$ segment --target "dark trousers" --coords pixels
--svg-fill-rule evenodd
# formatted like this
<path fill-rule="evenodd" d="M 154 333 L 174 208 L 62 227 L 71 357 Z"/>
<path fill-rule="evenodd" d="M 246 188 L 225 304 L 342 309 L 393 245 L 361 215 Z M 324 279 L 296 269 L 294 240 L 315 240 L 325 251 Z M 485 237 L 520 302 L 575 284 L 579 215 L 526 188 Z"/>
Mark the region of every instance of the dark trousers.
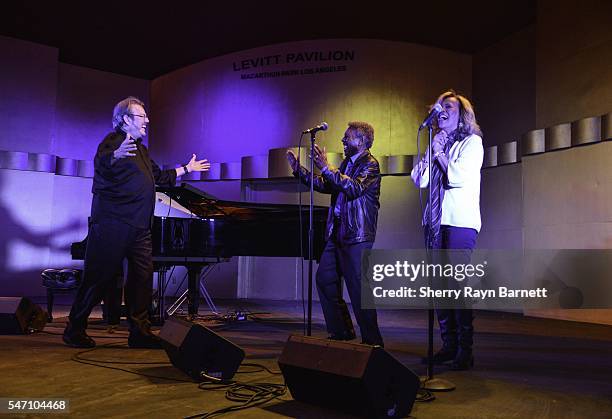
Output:
<path fill-rule="evenodd" d="M 128 310 L 128 319 L 131 332 L 149 333 L 150 326 L 149 313 L 152 295 L 152 288 L 153 268 L 151 234 L 149 229 L 136 228 L 122 222 L 110 219 L 92 223 L 89 229 L 85 259 L 84 272 L 84 278 L 71 309 L 66 333 L 76 333 L 84 331 L 87 327 L 87 320 L 93 308 L 99 303 L 111 287 L 116 287 L 117 275 L 117 270 L 125 257 L 128 261 L 128 273 L 125 289 L 125 300 Z"/>
<path fill-rule="evenodd" d="M 114 284 L 116 285 L 110 285 L 103 297 L 103 301 L 105 309 L 104 314 L 109 325 L 119 325 L 120 321 L 123 292 L 123 287 L 124 275 L 123 266 L 121 265 L 115 275 Z"/>
<path fill-rule="evenodd" d="M 466 351 L 471 351 L 473 343 L 473 324 L 474 314 L 471 308 L 456 309 L 438 308 L 436 312 L 440 328 L 441 336 L 445 350 L 453 351 L 459 349 Z M 471 259 L 471 255 L 475 245 L 478 233 L 475 229 L 442 225 L 439 236 L 434 244 L 434 249 L 452 249 L 452 252 L 444 253 L 436 253 L 443 260 L 434 260 L 435 263 L 465 264 L 469 264 Z M 427 227 L 425 233 L 427 235 Z"/>
<path fill-rule="evenodd" d="M 316 276 L 317 289 L 326 323 L 328 333 L 341 335 L 342 334 L 354 333 L 353 326 L 347 306 L 342 297 L 342 284 L 341 277 L 344 278 L 352 305 L 354 314 L 360 329 L 362 339 L 364 343 L 383 346 L 383 340 L 378 327 L 376 309 L 361 309 L 361 255 L 363 250 L 372 248 L 373 242 L 365 242 L 347 245 L 340 245 L 329 239 L 322 254 Z"/>

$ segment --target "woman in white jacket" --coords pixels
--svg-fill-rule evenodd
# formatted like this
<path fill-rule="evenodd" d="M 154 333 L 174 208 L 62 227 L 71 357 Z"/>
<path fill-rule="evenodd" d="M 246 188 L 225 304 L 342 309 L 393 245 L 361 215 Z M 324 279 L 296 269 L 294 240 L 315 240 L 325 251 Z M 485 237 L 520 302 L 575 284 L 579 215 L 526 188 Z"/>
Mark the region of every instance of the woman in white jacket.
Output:
<path fill-rule="evenodd" d="M 451 90 L 440 95 L 435 103 L 443 106 L 434 122 L 435 135 L 432 141 L 432 156 L 427 152 L 424 158 L 413 169 L 411 176 L 417 187 L 425 188 L 432 184 L 432 209 L 430 218 L 429 202 L 423 217 L 423 223 L 427 247 L 431 249 L 454 249 L 444 255 L 445 260 L 433 260 L 434 263 L 468 264 L 481 227 L 480 210 L 480 172 L 484 153 L 480 128 L 477 124 L 473 108 L 469 100 Z M 451 362 L 451 369 L 463 370 L 473 367 L 473 312 L 471 308 L 459 308 L 456 303 L 452 309 L 445 306 L 436 309 L 443 345 L 441 349 L 434 355 L 434 362 L 439 364 Z M 433 162 L 430 171 L 429 162 Z"/>

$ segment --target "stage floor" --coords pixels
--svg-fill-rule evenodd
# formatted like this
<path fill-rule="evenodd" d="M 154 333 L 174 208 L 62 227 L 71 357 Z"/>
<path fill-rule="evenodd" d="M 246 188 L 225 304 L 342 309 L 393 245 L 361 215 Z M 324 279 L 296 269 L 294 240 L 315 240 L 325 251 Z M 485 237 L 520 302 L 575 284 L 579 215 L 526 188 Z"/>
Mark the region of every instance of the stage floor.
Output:
<path fill-rule="evenodd" d="M 422 418 L 612 418 L 612 326 L 596 325 L 526 317 L 516 314 L 493 312 L 477 312 L 475 323 L 475 369 L 456 373 L 440 366 L 436 371 L 439 376 L 453 382 L 457 389 L 447 393 L 436 393 L 435 401 L 415 403 L 411 416 Z M 71 358 L 81 351 L 63 346 L 61 336 L 69 305 L 57 305 L 53 312 L 56 318 L 42 333 L 0 336 L 0 397 L 70 399 L 70 417 L 141 418 L 182 418 L 239 404 L 225 399 L 225 389 L 201 389 L 185 375 L 170 364 L 163 350 L 127 349 L 127 329 L 124 321 L 117 332 L 109 334 L 102 320 L 93 319 L 89 331 L 98 343 L 97 349 L 78 355 L 81 359 L 94 365 L 76 362 Z M 277 359 L 289 334 L 303 334 L 302 303 L 240 300 L 216 302 L 223 313 L 239 310 L 251 313 L 245 322 L 206 321 L 202 322 L 246 351 L 245 363 L 256 363 L 278 372 Z M 379 311 L 379 319 L 387 350 L 405 365 L 420 375 L 426 372 L 419 359 L 426 354 L 426 312 L 409 310 Z M 261 418 L 341 418 L 346 416 L 333 411 L 294 401 L 288 391 L 283 397 L 259 406 L 230 413 L 226 417 Z M 282 375 L 276 375 L 250 366 L 241 368 L 234 379 L 248 383 L 283 383 Z M 326 337 L 319 306 L 315 301 L 313 336 Z M 436 348 L 440 345 L 436 328 L 435 336 Z M 98 310 L 91 317 L 101 317 Z M 202 305 L 201 315 L 208 314 Z"/>

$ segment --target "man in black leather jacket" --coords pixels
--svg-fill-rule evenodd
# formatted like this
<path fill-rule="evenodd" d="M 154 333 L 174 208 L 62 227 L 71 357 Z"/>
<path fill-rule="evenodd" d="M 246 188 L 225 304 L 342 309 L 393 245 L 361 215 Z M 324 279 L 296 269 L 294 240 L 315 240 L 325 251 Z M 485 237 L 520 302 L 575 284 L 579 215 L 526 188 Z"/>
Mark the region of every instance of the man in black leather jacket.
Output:
<path fill-rule="evenodd" d="M 361 257 L 363 250 L 372 248 L 376 233 L 381 179 L 378 161 L 369 153 L 374 139 L 374 129 L 370 124 L 363 122 L 350 122 L 342 140 L 346 157 L 338 169 L 328 164 L 325 149 L 315 144 L 313 156 L 315 165 L 320 169 L 322 175 L 314 175 L 314 190 L 332 195 L 326 230 L 326 246 L 321 257 L 316 276 L 316 282 L 330 340 L 351 340 L 355 338 L 355 333 L 347 306 L 342 297 L 342 286 L 341 277 L 344 278 L 351 301 L 355 317 L 359 326 L 363 343 L 383 346 L 383 340 L 378 327 L 376 310 L 361 308 Z M 310 173 L 303 167 L 299 165 L 293 152 L 289 151 L 287 156 L 295 176 L 300 178 L 303 183 L 309 185 Z"/>

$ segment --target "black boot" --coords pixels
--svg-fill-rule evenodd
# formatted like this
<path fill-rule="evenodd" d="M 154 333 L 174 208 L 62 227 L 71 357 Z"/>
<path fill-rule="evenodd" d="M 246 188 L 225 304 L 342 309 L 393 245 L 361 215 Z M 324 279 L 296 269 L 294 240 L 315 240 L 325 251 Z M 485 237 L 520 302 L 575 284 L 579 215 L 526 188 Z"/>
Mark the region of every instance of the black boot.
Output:
<path fill-rule="evenodd" d="M 347 330 L 349 331 L 345 331 L 337 333 L 332 333 L 328 335 L 328 340 L 349 341 L 355 339 L 356 337 L 354 330 Z"/>
<path fill-rule="evenodd" d="M 459 350 L 451 366 L 451 369 L 456 370 L 467 370 L 474 366 L 474 360 L 472 348 L 473 344 L 473 332 L 474 334 L 473 321 L 474 316 L 472 309 L 461 309 L 455 311 L 455 315 L 458 332 L 458 336 Z"/>
<path fill-rule="evenodd" d="M 458 343 L 457 334 L 457 328 L 455 320 L 454 310 L 450 309 L 437 309 L 436 312 L 440 329 L 440 332 L 443 343 L 442 348 L 434 354 L 433 359 L 434 364 L 442 364 L 454 360 L 457 354 Z M 422 361 L 423 365 L 428 363 L 428 357 L 423 357 Z"/>
<path fill-rule="evenodd" d="M 92 348 L 96 346 L 95 341 L 91 337 L 86 334 L 85 329 L 81 328 L 76 328 L 69 322 L 63 333 L 62 339 L 66 345 L 71 347 L 78 348 Z"/>
<path fill-rule="evenodd" d="M 457 354 L 450 367 L 453 370 L 468 370 L 474 366 L 474 359 L 473 354 L 471 349 L 460 349 Z"/>
<path fill-rule="evenodd" d="M 451 347 L 444 345 L 440 350 L 433 355 L 433 363 L 439 365 L 452 361 L 456 358 L 457 354 L 457 347 Z M 424 357 L 422 360 L 422 364 L 428 364 L 428 357 Z"/>
<path fill-rule="evenodd" d="M 151 331 L 151 322 L 150 324 L 148 309 L 136 311 L 133 306 L 129 306 L 129 328 L 128 347 L 133 348 L 162 349 L 161 339 Z"/>

